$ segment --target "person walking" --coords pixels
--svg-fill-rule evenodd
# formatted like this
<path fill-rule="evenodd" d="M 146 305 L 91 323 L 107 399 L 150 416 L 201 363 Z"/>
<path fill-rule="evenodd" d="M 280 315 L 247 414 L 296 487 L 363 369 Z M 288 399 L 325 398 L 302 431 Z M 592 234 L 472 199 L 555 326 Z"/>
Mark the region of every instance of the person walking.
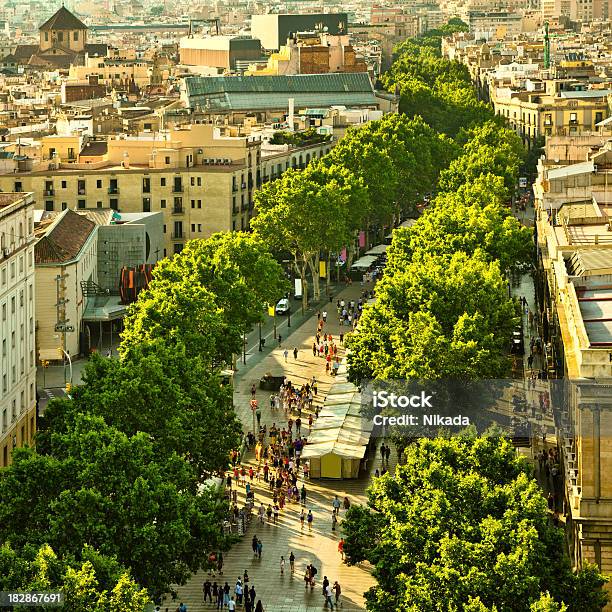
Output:
<path fill-rule="evenodd" d="M 335 595 L 335 604 L 337 609 L 339 606 L 340 599 L 341 593 L 341 589 L 340 585 L 338 581 L 335 581 L 332 589 Z"/>
<path fill-rule="evenodd" d="M 301 433 L 301 426 L 302 422 L 300 417 L 298 415 L 298 417 L 295 422 L 296 426 L 296 434 L 299 436 Z"/>
<path fill-rule="evenodd" d="M 259 522 L 263 525 L 264 523 L 265 508 L 262 502 L 261 504 L 258 511 Z"/>
<path fill-rule="evenodd" d="M 329 609 L 333 609 L 334 605 L 332 597 L 333 593 L 331 588 L 329 584 L 328 584 L 325 589 L 325 607 L 327 608 L 329 604 Z"/>
<path fill-rule="evenodd" d="M 284 556 L 281 556 L 280 563 L 280 574 L 284 576 L 285 562 Z"/>
<path fill-rule="evenodd" d="M 305 519 L 305 510 L 302 508 L 300 516 L 301 528 L 302 532 L 303 531 Z"/>
<path fill-rule="evenodd" d="M 223 608 L 224 604 L 224 592 L 223 587 L 219 586 L 217 593 L 217 604 L 216 609 L 219 610 Z"/>
<path fill-rule="evenodd" d="M 332 523 L 332 531 L 335 531 L 338 520 L 338 519 L 337 515 L 335 511 L 332 511 L 331 521 Z"/>
<path fill-rule="evenodd" d="M 257 554 L 257 544 L 258 540 L 257 535 L 254 535 L 252 539 L 252 549 L 255 557 Z"/>
<path fill-rule="evenodd" d="M 236 605 L 237 603 L 233 595 L 230 600 L 228 602 L 228 611 L 230 612 L 234 612 L 236 609 Z"/>
<path fill-rule="evenodd" d="M 285 362 L 289 361 L 288 360 L 288 354 L 289 354 L 287 349 L 285 349 L 283 353 Z"/>
<path fill-rule="evenodd" d="M 229 585 L 226 581 L 223 588 L 223 606 L 227 608 L 230 600 L 230 597 L 229 592 L 230 594 L 230 589 Z"/>
<path fill-rule="evenodd" d="M 255 612 L 265 612 L 263 605 L 261 601 L 262 600 L 258 600 L 257 604 L 255 608 Z"/>
<path fill-rule="evenodd" d="M 278 504 L 277 504 L 274 505 L 273 514 L 274 520 L 274 524 L 278 524 L 279 508 Z"/>
<path fill-rule="evenodd" d="M 300 493 L 300 498 L 301 504 L 305 506 L 307 494 L 307 492 L 304 484 L 303 483 Z"/>
<path fill-rule="evenodd" d="M 203 584 L 203 598 L 205 603 L 208 597 L 209 602 L 212 603 L 212 595 L 211 588 L 212 586 L 210 580 L 207 579 Z"/>
<path fill-rule="evenodd" d="M 309 510 L 308 512 L 307 519 L 309 530 L 310 532 L 312 529 L 313 517 L 312 510 Z"/>
<path fill-rule="evenodd" d="M 349 496 L 345 496 L 343 503 L 344 510 L 347 511 L 350 507 L 350 501 L 348 497 Z"/>
<path fill-rule="evenodd" d="M 268 508 L 267 508 L 266 512 L 268 523 L 272 522 L 271 521 L 272 513 L 272 508 L 270 504 L 268 504 Z M 273 482 L 272 480 L 271 482 Z"/>
<path fill-rule="evenodd" d="M 289 558 L 291 574 L 294 574 L 295 570 L 295 556 L 293 552 L 291 552 Z"/>
<path fill-rule="evenodd" d="M 258 559 L 261 560 L 263 546 L 261 540 L 258 540 L 257 551 L 258 555 Z"/>
<path fill-rule="evenodd" d="M 253 604 L 254 604 L 256 596 L 256 591 L 254 585 L 252 585 L 249 591 L 250 599 Z"/>
<path fill-rule="evenodd" d="M 327 311 L 323 311 L 322 316 L 323 322 L 326 323 L 327 317 L 327 313 L 328 315 Z"/>
<path fill-rule="evenodd" d="M 293 351 L 294 359 L 295 360 L 297 360 L 299 351 L 297 347 L 294 347 Z"/>
<path fill-rule="evenodd" d="M 340 509 L 341 503 L 337 495 L 336 494 L 332 502 L 333 512 L 334 514 L 338 514 Z"/>
<path fill-rule="evenodd" d="M 238 605 L 242 605 L 243 593 L 243 586 L 240 578 L 239 577 L 234 588 L 236 599 L 236 604 Z"/>
<path fill-rule="evenodd" d="M 222 553 L 220 552 L 218 556 L 217 563 L 217 570 L 219 574 L 219 575 L 223 575 L 223 566 L 224 562 Z"/>
<path fill-rule="evenodd" d="M 344 545 L 345 543 L 344 538 L 341 538 L 338 543 L 338 551 L 341 556 L 341 557 L 344 562 L 345 557 L 344 550 Z"/>

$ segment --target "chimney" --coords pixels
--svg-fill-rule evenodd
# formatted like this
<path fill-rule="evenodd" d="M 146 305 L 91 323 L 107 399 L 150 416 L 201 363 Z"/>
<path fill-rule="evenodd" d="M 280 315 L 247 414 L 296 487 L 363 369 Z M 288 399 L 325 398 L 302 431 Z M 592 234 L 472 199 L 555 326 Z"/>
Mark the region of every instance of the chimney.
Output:
<path fill-rule="evenodd" d="M 289 112 L 288 113 L 287 121 L 289 125 L 289 130 L 292 131 L 294 130 L 294 98 L 289 98 L 288 101 Z"/>
<path fill-rule="evenodd" d="M 129 169 L 130 165 L 129 154 L 127 151 L 124 151 L 123 156 L 123 164 L 122 164 L 125 169 Z"/>

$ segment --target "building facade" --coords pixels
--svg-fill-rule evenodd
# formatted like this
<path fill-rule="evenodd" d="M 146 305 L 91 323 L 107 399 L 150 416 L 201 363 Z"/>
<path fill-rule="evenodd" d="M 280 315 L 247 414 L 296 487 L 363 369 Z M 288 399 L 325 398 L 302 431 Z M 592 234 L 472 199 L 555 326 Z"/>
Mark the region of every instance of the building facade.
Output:
<path fill-rule="evenodd" d="M 0 405 L 0 468 L 10 464 L 12 448 L 32 443 L 36 427 L 36 369 L 35 346 L 35 282 L 33 221 L 34 209 L 33 196 L 24 193 L 14 194 L 0 194 L 0 288 L 0 339 L 2 346 L 0 357 L 1 368 Z"/>

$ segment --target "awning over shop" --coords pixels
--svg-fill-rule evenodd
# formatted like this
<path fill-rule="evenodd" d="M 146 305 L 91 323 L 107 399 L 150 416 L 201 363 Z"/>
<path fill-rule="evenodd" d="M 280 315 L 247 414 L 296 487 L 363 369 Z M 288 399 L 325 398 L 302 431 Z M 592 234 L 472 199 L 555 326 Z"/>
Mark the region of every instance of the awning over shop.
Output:
<path fill-rule="evenodd" d="M 382 244 L 375 246 L 368 251 L 366 252 L 366 256 L 378 256 L 383 255 L 386 251 L 388 247 L 388 245 Z"/>
<path fill-rule="evenodd" d="M 88 298 L 87 304 L 83 316 L 83 321 L 88 322 L 102 322 L 115 320 L 123 318 L 127 311 L 127 305 L 121 304 L 121 300 L 120 296 L 110 295 L 96 295 Z"/>
<path fill-rule="evenodd" d="M 367 255 L 357 260 L 350 268 L 354 270 L 359 270 L 361 269 L 366 270 L 373 265 L 376 261 L 378 257 Z"/>

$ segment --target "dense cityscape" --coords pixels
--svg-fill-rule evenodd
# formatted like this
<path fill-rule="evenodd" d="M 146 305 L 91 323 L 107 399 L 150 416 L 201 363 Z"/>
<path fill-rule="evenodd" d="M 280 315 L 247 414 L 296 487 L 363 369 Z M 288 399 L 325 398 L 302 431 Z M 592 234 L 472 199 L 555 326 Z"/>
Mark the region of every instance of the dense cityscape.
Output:
<path fill-rule="evenodd" d="M 324 609 L 379 612 L 593 612 L 612 609 L 612 324 L 612 196 L 608 203 L 608 170 L 612 168 L 612 0 L 383 0 L 373 3 L 303 0 L 202 2 L 1 0 L 0 22 L 0 608 L 112 612 L 307 612 Z"/>

